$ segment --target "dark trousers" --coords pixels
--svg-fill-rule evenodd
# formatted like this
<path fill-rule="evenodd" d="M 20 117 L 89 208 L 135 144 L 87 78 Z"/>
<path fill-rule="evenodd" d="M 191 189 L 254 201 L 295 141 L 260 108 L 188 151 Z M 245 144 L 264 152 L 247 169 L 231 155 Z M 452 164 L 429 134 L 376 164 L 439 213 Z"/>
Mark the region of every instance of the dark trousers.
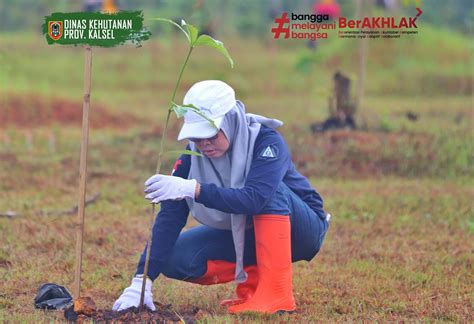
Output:
<path fill-rule="evenodd" d="M 176 243 L 169 261 L 162 272 L 166 277 L 182 280 L 196 279 L 201 277 L 207 272 L 207 261 L 214 260 L 221 260 L 231 262 L 236 260 L 231 230 L 214 229 L 208 226 L 200 225 L 181 233 Z M 316 213 L 283 183 L 281 183 L 274 196 L 259 214 L 283 215 L 280 217 L 290 217 L 291 229 L 291 249 L 293 262 L 304 260 L 309 261 L 319 252 L 326 233 L 328 229 L 328 221 L 323 211 Z M 253 228 L 246 231 L 245 240 L 244 265 L 256 265 L 256 258 L 255 237 Z"/>

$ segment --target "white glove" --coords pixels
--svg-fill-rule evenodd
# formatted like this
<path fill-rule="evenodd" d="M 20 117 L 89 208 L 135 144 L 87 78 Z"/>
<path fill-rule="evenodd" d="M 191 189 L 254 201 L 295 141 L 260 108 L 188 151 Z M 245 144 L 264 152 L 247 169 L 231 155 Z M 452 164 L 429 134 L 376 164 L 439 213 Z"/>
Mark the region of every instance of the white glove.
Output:
<path fill-rule="evenodd" d="M 126 288 L 122 294 L 115 302 L 112 309 L 115 311 L 120 311 L 134 306 L 138 307 L 140 302 L 142 283 L 143 278 L 136 277 L 132 279 L 130 287 Z M 144 305 L 154 312 L 157 309 L 153 303 L 153 298 L 151 289 L 152 285 L 152 281 L 147 277 L 146 282 L 144 298 Z"/>
<path fill-rule="evenodd" d="M 157 174 L 148 179 L 145 183 L 145 193 L 148 194 L 144 197 L 147 199 L 152 201 L 150 202 L 157 203 L 166 200 L 179 200 L 185 198 L 195 198 L 195 193 L 196 189 L 197 181 L 193 179 L 191 180 L 184 179 L 180 177 Z"/>

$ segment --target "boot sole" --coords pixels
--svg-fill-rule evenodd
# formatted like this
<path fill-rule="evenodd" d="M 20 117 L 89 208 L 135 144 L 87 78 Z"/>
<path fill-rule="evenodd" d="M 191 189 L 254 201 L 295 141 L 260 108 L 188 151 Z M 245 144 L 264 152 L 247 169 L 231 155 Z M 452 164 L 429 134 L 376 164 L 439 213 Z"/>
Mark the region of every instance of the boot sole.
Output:
<path fill-rule="evenodd" d="M 282 315 L 280 314 L 288 313 L 290 314 L 296 311 L 296 306 L 292 307 L 287 307 L 289 308 L 283 307 L 273 307 L 268 310 L 262 311 L 263 310 L 251 309 L 234 312 L 229 311 L 229 313 L 233 314 L 237 314 L 247 312 L 265 313 L 268 314 L 277 314 Z"/>
<path fill-rule="evenodd" d="M 274 313 L 275 314 L 279 315 L 288 314 L 292 314 L 296 312 L 296 310 L 279 310 Z"/>

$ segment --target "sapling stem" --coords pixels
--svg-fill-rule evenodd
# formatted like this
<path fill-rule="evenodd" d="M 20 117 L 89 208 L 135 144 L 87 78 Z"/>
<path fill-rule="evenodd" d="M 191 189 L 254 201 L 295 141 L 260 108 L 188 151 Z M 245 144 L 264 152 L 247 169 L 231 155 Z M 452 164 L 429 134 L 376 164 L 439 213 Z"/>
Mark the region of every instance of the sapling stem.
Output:
<path fill-rule="evenodd" d="M 158 156 L 157 166 L 156 169 L 156 173 L 160 173 L 164 144 L 168 127 L 170 117 L 172 112 L 172 108 L 179 85 L 185 68 L 192 52 L 194 46 L 190 46 L 187 56 L 183 64 L 179 75 L 171 98 L 170 105 L 169 110 L 168 108 L 167 116 L 160 146 L 160 150 Z M 148 241 L 146 245 L 146 253 L 144 269 L 142 285 L 139 309 L 143 310 L 144 306 L 144 297 L 146 284 L 146 280 L 148 273 L 148 269 L 149 263 L 150 253 L 153 237 L 153 228 L 156 211 L 156 203 L 152 203 L 152 209 L 150 217 L 150 228 L 149 237 Z"/>
<path fill-rule="evenodd" d="M 198 29 L 192 25 L 186 24 L 184 20 L 181 21 L 181 26 L 173 21 L 168 19 L 160 18 L 156 18 L 153 20 L 163 21 L 172 24 L 181 30 L 185 35 L 189 43 L 189 49 L 185 60 L 181 68 L 171 99 L 167 114 L 164 130 L 162 136 L 156 169 L 156 173 L 160 173 L 164 144 L 166 140 L 166 135 L 168 128 L 170 116 L 173 111 L 177 114 L 178 118 L 183 116 L 183 110 L 191 109 L 215 126 L 214 122 L 201 113 L 198 108 L 191 105 L 187 105 L 179 106 L 175 104 L 175 98 L 182 77 L 194 47 L 197 46 L 207 46 L 215 49 L 225 56 L 233 68 L 233 61 L 223 43 L 205 34 L 199 35 Z M 150 219 L 150 231 L 149 238 L 146 245 L 146 251 L 143 278 L 139 308 L 141 311 L 144 307 L 144 299 L 146 283 L 148 272 L 150 253 L 153 237 L 153 228 L 156 211 L 156 203 L 152 203 L 152 209 Z M 189 154 L 196 155 L 196 153 L 185 149 L 181 154 Z"/>

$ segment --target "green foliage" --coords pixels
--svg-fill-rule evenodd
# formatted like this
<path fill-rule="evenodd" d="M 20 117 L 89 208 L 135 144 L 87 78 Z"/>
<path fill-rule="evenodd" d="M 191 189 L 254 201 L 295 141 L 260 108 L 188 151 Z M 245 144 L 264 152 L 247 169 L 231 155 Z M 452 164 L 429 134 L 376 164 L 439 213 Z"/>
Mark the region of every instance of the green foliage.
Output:
<path fill-rule="evenodd" d="M 227 58 L 232 68 L 234 65 L 234 63 L 227 50 L 224 46 L 222 42 L 215 39 L 207 35 L 202 35 L 197 38 L 197 39 L 193 44 L 193 46 L 207 46 L 215 49 L 222 54 Z"/>
<path fill-rule="evenodd" d="M 185 114 L 190 110 L 202 117 L 204 119 L 208 121 L 210 125 L 214 127 L 216 129 L 218 129 L 214 121 L 208 117 L 208 116 L 201 112 L 200 108 L 197 107 L 191 104 L 181 105 L 179 105 L 173 102 L 171 107 L 170 109 L 175 112 L 177 117 L 179 118 L 184 117 Z"/>
<path fill-rule="evenodd" d="M 181 20 L 181 26 L 173 21 L 169 19 L 161 18 L 152 18 L 155 20 L 167 22 L 177 27 L 184 33 L 188 40 L 190 48 L 193 48 L 197 46 L 207 46 L 215 49 L 226 57 L 232 67 L 235 65 L 230 55 L 222 42 L 213 38 L 210 36 L 205 34 L 199 35 L 199 30 L 195 26 L 188 24 L 183 20 Z"/>
<path fill-rule="evenodd" d="M 173 21 L 169 19 L 163 18 L 152 18 L 149 20 L 154 20 L 166 22 L 171 24 L 175 26 L 184 33 L 187 38 L 191 46 L 192 42 L 192 41 L 190 37 L 189 32 L 185 31 L 180 25 Z"/>
<path fill-rule="evenodd" d="M 308 51 L 303 51 L 298 58 L 296 63 L 295 68 L 298 72 L 308 74 L 312 72 L 312 68 L 316 63 L 316 57 L 312 52 Z"/>
<path fill-rule="evenodd" d="M 379 125 L 379 129 L 384 132 L 388 132 L 393 131 L 393 127 L 391 122 L 387 119 L 381 119 Z"/>
<path fill-rule="evenodd" d="M 176 113 L 177 118 L 182 118 L 188 111 L 189 110 L 188 107 L 181 106 L 176 104 L 177 103 L 173 103 L 171 108 L 170 109 Z"/>
<path fill-rule="evenodd" d="M 170 113 L 174 111 L 179 119 L 184 116 L 188 110 L 192 110 L 197 114 L 206 120 L 215 128 L 217 128 L 213 120 L 209 119 L 206 115 L 201 112 L 199 108 L 192 105 L 177 105 L 174 101 L 185 69 L 194 47 L 201 45 L 213 48 L 224 55 L 229 61 L 232 68 L 234 63 L 228 52 L 221 41 L 216 40 L 207 35 L 199 35 L 198 29 L 192 25 L 188 24 L 183 20 L 181 20 L 181 26 L 169 19 L 159 18 L 153 18 L 156 20 L 169 23 L 177 27 L 184 33 L 188 40 L 189 48 L 187 56 L 182 66 L 173 91 L 164 128 L 164 132 L 160 147 L 160 152 L 159 152 L 156 172 L 159 173 L 161 166 L 161 158 L 166 138 L 166 131 L 168 128 L 170 117 Z"/>

